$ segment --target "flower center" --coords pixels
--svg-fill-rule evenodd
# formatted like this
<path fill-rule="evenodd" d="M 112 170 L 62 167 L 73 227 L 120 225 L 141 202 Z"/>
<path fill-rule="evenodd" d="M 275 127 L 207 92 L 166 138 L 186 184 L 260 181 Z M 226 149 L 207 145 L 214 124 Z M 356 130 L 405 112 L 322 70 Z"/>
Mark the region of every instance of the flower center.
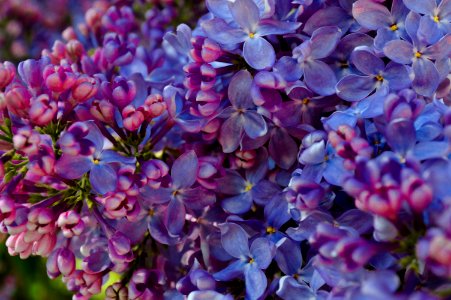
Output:
<path fill-rule="evenodd" d="M 305 98 L 302 100 L 302 104 L 304 105 L 308 105 L 310 101 L 310 99 L 309 98 Z"/>
<path fill-rule="evenodd" d="M 433 17 L 434 22 L 439 23 L 440 21 L 440 19 L 438 15 L 437 15 Z"/>
<path fill-rule="evenodd" d="M 94 164 L 98 165 L 100 162 L 100 160 L 96 159 L 94 159 L 92 160 Z"/>
<path fill-rule="evenodd" d="M 418 51 L 415 53 L 415 57 L 418 58 L 420 58 L 422 55 L 422 53 Z"/>
<path fill-rule="evenodd" d="M 248 261 L 249 264 L 251 264 L 255 262 L 256 261 L 252 258 L 251 257 Z"/>
<path fill-rule="evenodd" d="M 253 184 L 249 182 L 247 182 L 245 188 L 245 192 L 246 192 L 250 191 L 253 187 Z"/>
<path fill-rule="evenodd" d="M 255 33 L 251 33 L 253 32 L 249 33 L 249 35 L 247 35 L 251 38 L 254 38 L 255 37 Z"/>
<path fill-rule="evenodd" d="M 390 30 L 394 31 L 398 30 L 398 28 L 397 24 L 394 24 L 390 26 Z"/>
<path fill-rule="evenodd" d="M 273 227 L 272 226 L 268 226 L 266 229 L 266 233 L 268 234 L 272 234 L 276 233 L 276 229 Z"/>
<path fill-rule="evenodd" d="M 378 75 L 375 77 L 377 81 L 383 81 L 384 79 L 382 75 Z"/>

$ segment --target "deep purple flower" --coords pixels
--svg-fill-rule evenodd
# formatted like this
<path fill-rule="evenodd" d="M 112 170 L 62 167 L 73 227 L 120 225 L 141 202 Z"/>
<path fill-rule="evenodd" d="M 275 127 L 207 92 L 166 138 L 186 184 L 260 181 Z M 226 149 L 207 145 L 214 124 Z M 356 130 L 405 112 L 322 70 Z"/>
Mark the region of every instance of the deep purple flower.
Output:
<path fill-rule="evenodd" d="M 97 193 L 102 194 L 112 191 L 116 188 L 117 182 L 117 174 L 112 165 L 115 163 L 135 165 L 135 158 L 125 157 L 112 150 L 104 150 L 104 138 L 95 124 L 88 122 L 87 125 L 89 129 L 89 135 L 81 139 L 75 134 L 70 138 L 64 139 L 66 146 L 69 142 L 74 144 L 79 142 L 86 143 L 93 149 L 86 153 L 81 152 L 82 155 L 75 155 L 72 153 L 63 154 L 56 164 L 55 169 L 58 174 L 64 178 L 69 179 L 80 179 L 85 173 L 89 172 L 89 178 L 92 187 Z M 74 124 L 72 128 L 76 128 L 77 124 Z M 72 134 L 69 130 L 68 134 Z M 76 132 L 78 133 L 78 128 Z"/>
<path fill-rule="evenodd" d="M 229 266 L 213 275 L 216 280 L 223 281 L 228 281 L 244 274 L 246 286 L 246 294 L 249 299 L 258 299 L 264 292 L 267 286 L 267 279 L 265 274 L 262 270 L 266 269 L 271 262 L 275 254 L 275 246 L 265 238 L 258 238 L 249 244 L 247 233 L 239 225 L 231 223 L 220 224 L 221 234 L 221 240 L 224 250 L 235 259 Z"/>
<path fill-rule="evenodd" d="M 368 49 L 363 47 L 361 48 L 358 47 L 352 52 L 350 62 L 364 75 L 356 75 L 352 74 L 344 77 L 338 82 L 336 87 L 338 96 L 347 101 L 358 101 L 365 98 L 376 89 L 376 93 L 379 97 L 373 99 L 372 101 L 382 101 L 389 91 L 398 90 L 409 87 L 410 83 L 409 75 L 405 66 L 394 63 L 389 63 L 386 67 L 382 60 L 375 55 Z M 383 91 L 378 93 L 379 88 Z"/>
<path fill-rule="evenodd" d="M 294 81 L 298 79 L 303 75 L 307 87 L 316 93 L 324 96 L 333 94 L 335 91 L 335 85 L 337 81 L 335 74 L 327 64 L 321 60 L 329 56 L 335 49 L 340 39 L 342 34 L 339 28 L 334 26 L 326 26 L 315 30 L 312 34 L 311 38 L 304 42 L 293 50 L 293 58 L 287 57 L 282 57 L 274 67 L 289 81 Z"/>
<path fill-rule="evenodd" d="M 250 93 L 253 79 L 248 71 L 239 71 L 233 78 L 229 85 L 228 94 L 232 106 L 225 109 L 220 115 L 227 118 L 222 125 L 219 140 L 225 153 L 229 153 L 235 151 L 241 143 L 244 133 L 252 139 L 260 137 L 266 134 L 267 130 L 266 120 L 257 112 L 255 110 L 255 106 L 252 101 Z"/>
<path fill-rule="evenodd" d="M 180 156 L 174 163 L 171 170 L 171 174 L 172 182 L 169 188 L 165 188 L 161 187 L 155 190 L 147 186 L 142 190 L 142 195 L 147 202 L 155 204 L 164 204 L 168 203 L 164 217 L 164 223 L 170 235 L 175 237 L 181 234 L 185 222 L 186 208 L 193 210 L 200 210 L 207 206 L 212 205 L 216 198 L 213 192 L 207 190 L 202 187 L 197 187 L 191 188 L 196 181 L 199 165 L 197 156 L 194 151 L 189 151 Z"/>

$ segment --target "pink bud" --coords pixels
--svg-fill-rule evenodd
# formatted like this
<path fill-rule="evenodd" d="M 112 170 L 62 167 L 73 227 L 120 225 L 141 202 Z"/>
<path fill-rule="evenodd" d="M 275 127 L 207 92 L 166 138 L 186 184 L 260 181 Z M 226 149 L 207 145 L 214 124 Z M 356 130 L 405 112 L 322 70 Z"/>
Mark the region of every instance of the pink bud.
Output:
<path fill-rule="evenodd" d="M 141 111 L 137 110 L 133 107 L 133 106 L 129 105 L 122 110 L 123 123 L 124 127 L 125 128 L 130 131 L 134 131 L 138 129 L 144 121 L 144 115 Z"/>
<path fill-rule="evenodd" d="M 9 111 L 21 117 L 26 118 L 30 105 L 30 100 L 32 96 L 28 89 L 22 85 L 17 83 L 13 83 L 10 90 L 5 94 L 6 105 Z"/>
<path fill-rule="evenodd" d="M 0 195 L 0 222 L 3 222 L 3 224 L 8 225 L 12 224 L 14 222 L 16 213 L 14 200 L 8 196 L 4 194 Z"/>
<path fill-rule="evenodd" d="M 41 137 L 39 133 L 33 130 L 29 127 L 21 127 L 13 137 L 13 144 L 15 149 L 28 155 L 33 155 L 38 154 L 41 141 Z"/>
<path fill-rule="evenodd" d="M 100 100 L 102 101 L 94 100 L 90 109 L 90 113 L 98 120 L 106 123 L 111 124 L 114 122 L 114 105 L 110 102 L 106 100 Z"/>
<path fill-rule="evenodd" d="M 144 109 L 146 118 L 154 118 L 159 116 L 164 113 L 167 107 L 166 103 L 164 101 L 163 97 L 159 94 L 152 94 L 147 97 L 144 104 Z"/>
<path fill-rule="evenodd" d="M 58 259 L 57 257 L 57 263 L 59 271 L 65 276 L 69 276 L 71 274 L 75 271 L 75 258 L 74 254 L 71 250 L 67 248 L 64 248 L 59 251 Z"/>
<path fill-rule="evenodd" d="M 71 237 L 80 235 L 83 231 L 85 227 L 85 225 L 83 221 L 78 213 L 72 210 L 61 213 L 57 221 L 57 225 L 61 228 L 63 235 L 67 238 L 71 238 Z"/>
<path fill-rule="evenodd" d="M 57 66 L 50 65 L 44 68 L 43 75 L 46 86 L 53 92 L 60 93 L 65 91 L 71 88 L 75 84 L 76 80 L 76 76 L 69 67 Z"/>
<path fill-rule="evenodd" d="M 94 96 L 97 92 L 99 84 L 97 80 L 94 78 L 85 75 L 81 75 L 77 80 L 72 88 L 72 98 L 76 100 L 79 103 L 83 103 L 85 102 Z"/>
<path fill-rule="evenodd" d="M 1 64 L 0 65 L 0 89 L 4 89 L 5 87 L 9 85 L 14 78 L 16 73 L 14 65 L 10 62 L 7 61 Z"/>
<path fill-rule="evenodd" d="M 29 116 L 31 121 L 37 125 L 44 126 L 50 123 L 54 117 L 57 111 L 57 103 L 50 99 L 49 95 L 43 94 L 36 98 L 32 99 L 31 104 L 32 102 L 29 112 Z"/>

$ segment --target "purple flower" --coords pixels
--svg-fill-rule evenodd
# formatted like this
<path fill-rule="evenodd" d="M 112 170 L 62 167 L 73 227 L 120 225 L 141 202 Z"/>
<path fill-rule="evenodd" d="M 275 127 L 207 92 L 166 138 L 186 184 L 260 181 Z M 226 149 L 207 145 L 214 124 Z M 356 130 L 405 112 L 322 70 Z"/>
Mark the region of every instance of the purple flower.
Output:
<path fill-rule="evenodd" d="M 432 44 L 437 42 L 438 40 L 451 31 L 451 27 L 450 23 L 451 19 L 450 15 L 451 7 L 450 1 L 446 0 L 439 1 L 431 0 L 425 0 L 420 2 L 413 0 L 403 0 L 404 4 L 412 11 L 423 15 L 420 20 L 418 31 L 418 38 Z"/>
<path fill-rule="evenodd" d="M 365 28 L 372 30 L 377 30 L 377 34 L 375 38 L 374 43 L 376 49 L 382 49 L 386 43 L 392 40 L 406 39 L 407 35 L 405 29 L 404 21 L 409 11 L 403 4 L 402 0 L 395 0 L 392 2 L 391 13 L 382 3 L 378 3 L 370 0 L 358 0 L 353 5 L 352 10 L 354 18 Z"/>
<path fill-rule="evenodd" d="M 247 63 L 255 69 L 259 70 L 272 67 L 276 58 L 275 52 L 273 46 L 262 37 L 275 34 L 280 35 L 294 32 L 300 25 L 300 23 L 293 23 L 280 21 L 272 19 L 261 19 L 259 8 L 252 0 L 237 0 L 233 2 L 228 2 L 228 6 L 232 17 L 238 27 L 233 27 L 224 20 L 220 18 L 214 18 L 202 23 L 202 28 L 206 33 L 208 37 L 221 44 L 233 45 L 244 42 L 243 49 L 243 55 Z"/>
<path fill-rule="evenodd" d="M 311 38 L 304 42 L 293 50 L 293 58 L 287 57 L 282 57 L 275 66 L 275 69 L 282 74 L 287 81 L 295 81 L 304 75 L 304 80 L 308 88 L 320 95 L 326 96 L 335 93 L 335 87 L 337 80 L 335 75 L 331 68 L 326 63 L 321 60 L 329 56 L 334 50 L 340 40 L 342 34 L 340 28 L 333 26 L 326 26 L 315 30 L 312 34 Z"/>
<path fill-rule="evenodd" d="M 230 196 L 222 200 L 222 206 L 227 213 L 237 214 L 241 214 L 250 210 L 253 203 L 254 202 L 260 205 L 265 205 L 279 190 L 276 184 L 264 179 L 267 171 L 267 167 L 265 163 L 268 154 L 265 154 L 260 156 L 259 160 L 261 161 L 252 168 L 245 170 L 245 179 L 236 171 L 228 170 L 225 176 L 216 180 L 218 184 L 217 192 Z"/>
<path fill-rule="evenodd" d="M 216 198 L 214 193 L 201 187 L 197 187 L 191 188 L 196 181 L 199 165 L 197 155 L 193 150 L 185 153 L 175 160 L 171 170 L 171 174 L 172 182 L 169 188 L 165 188 L 161 187 L 155 190 L 147 186 L 143 189 L 142 194 L 145 201 L 154 204 L 164 204 L 168 203 L 164 215 L 164 223 L 170 235 L 175 237 L 180 235 L 185 223 L 186 208 L 193 210 L 200 210 L 214 203 Z"/>
<path fill-rule="evenodd" d="M 219 139 L 225 153 L 230 153 L 236 150 L 240 144 L 243 137 L 244 133 L 252 139 L 255 139 L 266 134 L 267 130 L 266 120 L 257 112 L 251 98 L 250 92 L 253 80 L 249 72 L 243 70 L 234 75 L 229 85 L 228 94 L 232 106 L 225 109 L 221 114 L 221 116 L 227 118 L 221 128 Z"/>
<path fill-rule="evenodd" d="M 248 299 L 258 299 L 265 292 L 267 285 L 267 279 L 265 274 L 262 270 L 266 269 L 270 264 L 275 254 L 275 246 L 265 238 L 258 238 L 249 244 L 247 233 L 238 225 L 231 223 L 225 223 L 220 225 L 221 233 L 221 240 L 224 250 L 235 259 L 229 266 L 213 275 L 216 280 L 223 281 L 228 281 L 244 274 L 246 286 L 246 295 Z"/>
<path fill-rule="evenodd" d="M 94 150 L 87 152 L 81 151 L 81 155 L 75 155 L 72 152 L 64 153 L 57 162 L 55 168 L 56 173 L 62 177 L 68 179 L 80 179 L 85 173 L 89 172 L 89 180 L 94 191 L 100 194 L 104 194 L 112 191 L 116 189 L 117 181 L 117 174 L 112 165 L 119 164 L 135 165 L 135 158 L 127 157 L 123 156 L 112 150 L 104 150 L 104 138 L 95 124 L 91 122 L 84 123 L 75 123 L 68 132 L 72 137 L 62 137 L 65 147 L 69 147 L 68 143 L 75 144 L 87 145 Z M 80 139 L 81 134 L 79 128 L 84 128 L 85 125 L 89 128 L 89 134 Z M 80 148 L 85 150 L 85 147 Z"/>
<path fill-rule="evenodd" d="M 451 38 L 450 33 L 433 44 L 429 46 L 416 37 L 416 33 L 419 27 L 419 15 L 411 12 L 408 16 L 406 22 L 406 29 L 412 42 L 401 40 L 394 40 L 387 43 L 383 49 L 384 54 L 394 62 L 408 65 L 412 64 L 412 69 L 415 76 L 412 83 L 413 87 L 418 94 L 428 97 L 432 96 L 438 87 L 442 76 L 439 71 L 440 67 L 434 64 L 433 59 L 437 62 L 443 60 L 443 63 L 446 63 L 446 59 L 450 54 L 449 42 Z"/>
<path fill-rule="evenodd" d="M 386 67 L 382 60 L 372 53 L 369 49 L 362 47 L 358 47 L 352 52 L 350 62 L 364 75 L 356 75 L 352 74 L 344 77 L 338 82 L 336 87 L 338 96 L 347 101 L 359 101 L 367 97 L 376 89 L 375 93 L 379 96 L 372 101 L 383 101 L 389 90 L 398 90 L 409 87 L 410 83 L 409 75 L 405 66 L 395 63 L 389 63 Z M 384 92 L 377 93 L 380 88 Z"/>

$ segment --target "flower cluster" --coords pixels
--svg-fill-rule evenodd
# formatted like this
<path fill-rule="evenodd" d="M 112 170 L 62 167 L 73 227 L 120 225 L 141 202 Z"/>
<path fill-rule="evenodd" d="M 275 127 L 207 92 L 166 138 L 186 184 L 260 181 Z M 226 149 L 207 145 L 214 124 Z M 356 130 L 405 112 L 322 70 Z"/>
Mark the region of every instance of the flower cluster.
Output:
<path fill-rule="evenodd" d="M 5 243 L 10 254 L 26 258 L 32 255 L 46 256 L 48 277 L 61 278 L 76 299 L 87 299 L 102 292 L 107 299 L 269 299 L 437 299 L 450 295 L 451 263 L 451 111 L 450 107 L 451 1 L 437 0 L 291 0 L 206 0 L 205 6 L 181 0 L 135 1 L 97 1 L 86 12 L 82 23 L 64 30 L 63 37 L 37 59 L 22 60 L 17 66 L 7 61 L 0 64 L 0 231 L 8 236 Z"/>

